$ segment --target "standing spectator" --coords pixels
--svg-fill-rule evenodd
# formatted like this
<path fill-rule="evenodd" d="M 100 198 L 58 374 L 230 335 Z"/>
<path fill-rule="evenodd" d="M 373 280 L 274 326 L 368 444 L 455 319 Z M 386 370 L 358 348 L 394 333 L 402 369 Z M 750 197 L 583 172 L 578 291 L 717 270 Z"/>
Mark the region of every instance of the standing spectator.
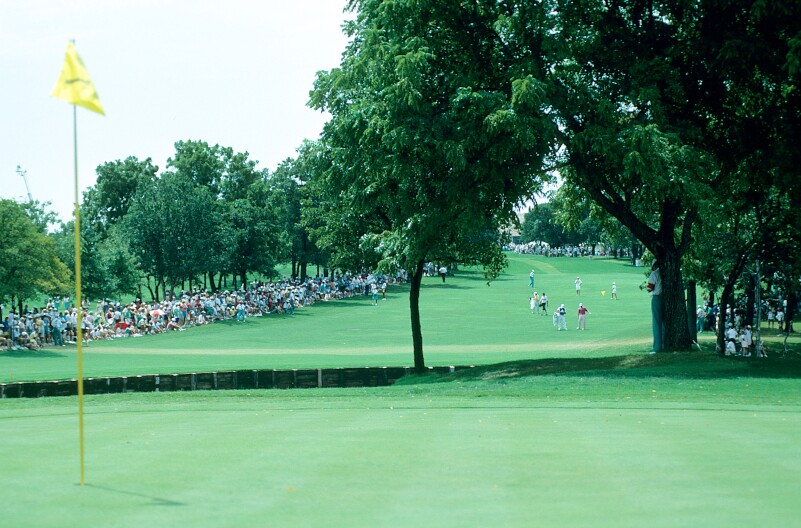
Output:
<path fill-rule="evenodd" d="M 651 305 L 652 315 L 653 353 L 662 351 L 664 347 L 664 329 L 663 310 L 661 298 L 662 290 L 659 262 L 655 260 L 652 265 L 652 271 L 648 278 L 646 288 L 652 295 Z"/>
<path fill-rule="evenodd" d="M 733 325 L 730 325 L 726 331 L 725 336 L 726 334 L 727 346 L 727 355 L 730 350 L 736 353 L 736 348 L 737 332 Z"/>
<path fill-rule="evenodd" d="M 578 323 L 577 330 L 586 330 L 586 315 L 591 313 L 587 308 L 582 305 L 584 304 L 580 302 L 578 310 Z"/>
<path fill-rule="evenodd" d="M 778 329 L 779 335 L 783 334 L 784 328 L 784 315 L 785 315 L 782 307 L 779 307 L 777 312 L 776 314 L 776 318 Z"/>
<path fill-rule="evenodd" d="M 580 295 L 582 281 L 581 281 L 580 277 L 577 276 L 575 283 L 576 290 L 576 294 L 577 296 Z"/>
<path fill-rule="evenodd" d="M 771 307 L 770 307 L 767 314 L 768 326 L 768 327 L 772 329 L 773 328 L 776 316 L 775 310 Z"/>
<path fill-rule="evenodd" d="M 377 305 L 378 303 L 378 287 L 375 282 L 371 285 L 372 297 L 373 305 Z M 443 277 L 443 283 L 444 281 L 444 275 Z"/>
<path fill-rule="evenodd" d="M 742 355 L 745 357 L 750 357 L 750 349 L 752 342 L 752 334 L 750 325 L 747 325 L 744 330 L 741 337 L 741 343 Z"/>
<path fill-rule="evenodd" d="M 64 347 L 65 345 L 62 333 L 65 327 L 64 321 L 62 316 L 56 314 L 52 319 L 51 323 L 52 327 L 52 333 L 54 346 L 59 346 Z"/>

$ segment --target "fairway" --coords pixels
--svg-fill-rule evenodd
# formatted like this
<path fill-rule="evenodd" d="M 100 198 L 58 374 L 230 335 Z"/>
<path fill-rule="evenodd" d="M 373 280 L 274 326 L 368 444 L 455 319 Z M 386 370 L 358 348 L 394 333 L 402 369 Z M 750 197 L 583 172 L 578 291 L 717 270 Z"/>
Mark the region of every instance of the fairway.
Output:
<path fill-rule="evenodd" d="M 421 298 L 427 364 L 474 364 L 479 366 L 449 374 L 405 378 L 392 387 L 377 388 L 146 393 L 85 397 L 86 486 L 79 486 L 77 398 L 0 399 L 0 428 L 5 456 L 0 458 L 0 513 L 7 526 L 53 527 L 87 525 L 127 528 L 148 525 L 218 527 L 271 526 L 506 526 L 678 527 L 801 526 L 801 507 L 796 499 L 801 478 L 801 364 L 795 356 L 750 362 L 719 358 L 711 350 L 711 336 L 701 340 L 705 351 L 648 355 L 650 335 L 649 297 L 639 290 L 643 270 L 615 260 L 557 259 L 512 255 L 507 273 L 488 287 L 479 273 L 468 269 L 445 281 L 427 277 Z M 167 335 L 91 343 L 86 351 L 89 375 L 182 372 L 242 368 L 291 368 L 411 364 L 407 288 L 398 286 L 375 308 L 366 297 L 303 308 L 295 317 L 264 317 L 239 324 L 226 322 Z M 74 368 L 75 349 L 50 349 L 41 354 L 0 354 L 3 379 L 69 379 Z M 556 332 L 549 317 L 530 314 L 528 271 L 536 269 L 536 289 L 547 293 L 553 304 L 577 305 L 574 277 L 582 276 L 581 301 L 589 307 L 588 330 L 577 333 L 573 316 L 566 332 Z M 600 293 L 617 281 L 619 302 Z"/>
<path fill-rule="evenodd" d="M 480 271 L 472 269 L 458 272 L 443 284 L 438 277 L 425 277 L 420 300 L 424 348 L 427 365 L 482 364 L 511 360 L 551 357 L 579 357 L 648 352 L 650 345 L 650 298 L 638 287 L 644 281 L 643 268 L 632 267 L 627 260 L 601 259 L 549 258 L 507 253 L 510 263 L 504 274 L 488 286 Z M 88 377 L 243 369 L 315 368 L 413 365 L 407 284 L 389 287 L 387 299 L 374 307 L 368 297 L 360 296 L 346 300 L 315 304 L 297 311 L 294 316 L 276 315 L 248 319 L 245 323 L 227 321 L 174 333 L 91 343 L 84 349 L 84 374 Z M 0 353 L 0 382 L 75 378 L 75 346 L 64 348 L 47 348 L 40 352 L 21 351 Z M 535 290 L 548 294 L 550 305 L 547 316 L 532 315 L 529 306 L 529 271 L 537 270 Z M 563 303 L 567 306 L 568 332 L 557 332 L 550 317 L 554 309 Z M 586 332 L 576 332 L 578 302 L 583 302 L 590 310 Z M 618 285 L 619 301 L 611 301 L 609 291 L 613 281 Z M 583 282 L 581 297 L 576 296 L 574 282 L 579 274 Z"/>

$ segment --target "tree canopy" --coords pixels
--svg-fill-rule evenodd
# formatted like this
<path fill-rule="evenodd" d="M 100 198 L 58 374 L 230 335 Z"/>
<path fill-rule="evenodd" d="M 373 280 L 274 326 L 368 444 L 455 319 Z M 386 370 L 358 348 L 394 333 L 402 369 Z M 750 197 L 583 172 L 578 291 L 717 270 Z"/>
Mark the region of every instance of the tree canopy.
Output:
<path fill-rule="evenodd" d="M 54 240 L 46 235 L 42 227 L 26 213 L 26 208 L 11 200 L 0 199 L 0 302 L 16 299 L 21 303 L 23 299 L 31 298 L 39 294 L 50 295 L 67 290 L 69 286 L 69 274 L 65 265 L 57 258 Z"/>

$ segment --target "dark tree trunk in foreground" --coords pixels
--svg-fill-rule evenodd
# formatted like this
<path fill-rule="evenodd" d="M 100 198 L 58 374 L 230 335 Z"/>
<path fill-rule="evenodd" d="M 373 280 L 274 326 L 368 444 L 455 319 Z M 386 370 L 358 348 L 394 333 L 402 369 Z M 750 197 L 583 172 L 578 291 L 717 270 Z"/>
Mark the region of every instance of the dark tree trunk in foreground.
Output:
<path fill-rule="evenodd" d="M 692 342 L 687 324 L 687 305 L 685 301 L 680 259 L 681 255 L 677 252 L 671 252 L 662 255 L 660 262 L 660 271 L 662 283 L 662 298 L 664 318 L 664 342 L 666 350 L 674 350 L 687 349 Z"/>
<path fill-rule="evenodd" d="M 425 372 L 425 365 L 423 351 L 422 333 L 421 328 L 419 306 L 419 299 L 423 273 L 424 262 L 421 259 L 417 264 L 412 279 L 410 293 L 410 309 L 414 362 L 415 372 L 419 374 Z"/>

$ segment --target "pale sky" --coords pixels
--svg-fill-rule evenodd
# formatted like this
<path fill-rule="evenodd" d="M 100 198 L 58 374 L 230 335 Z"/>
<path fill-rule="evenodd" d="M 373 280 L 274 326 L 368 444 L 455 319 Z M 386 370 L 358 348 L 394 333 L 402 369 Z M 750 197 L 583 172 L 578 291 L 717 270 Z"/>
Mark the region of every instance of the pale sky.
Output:
<path fill-rule="evenodd" d="M 52 202 L 51 207 L 63 221 L 71 218 L 74 205 L 74 183 L 72 105 L 50 96 L 61 70 L 68 41 L 72 39 L 94 83 L 107 116 L 78 107 L 78 173 L 81 192 L 96 182 L 95 168 L 103 163 L 134 156 L 142 160 L 150 157 L 162 172 L 178 140 L 201 140 L 249 153 L 259 166 L 273 171 L 280 162 L 294 154 L 304 139 L 317 139 L 327 116 L 305 106 L 317 71 L 337 67 L 347 42 L 340 25 L 353 15 L 343 12 L 347 0 L 180 0 L 0 0 L 0 64 L 2 95 L 0 109 L 0 198 L 26 199 L 25 180 L 15 172 L 18 165 L 25 171 L 33 199 Z"/>

